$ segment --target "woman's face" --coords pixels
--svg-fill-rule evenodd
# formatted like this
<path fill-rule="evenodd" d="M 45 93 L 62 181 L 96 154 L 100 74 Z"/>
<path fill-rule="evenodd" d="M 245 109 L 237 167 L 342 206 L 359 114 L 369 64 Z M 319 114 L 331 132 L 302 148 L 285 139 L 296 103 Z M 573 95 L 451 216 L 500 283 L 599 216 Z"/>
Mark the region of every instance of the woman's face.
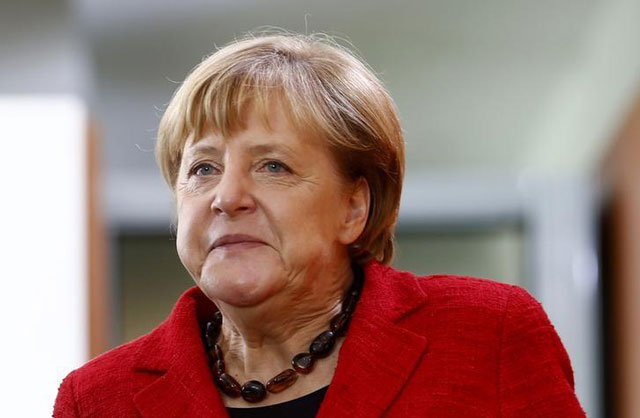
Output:
<path fill-rule="evenodd" d="M 208 297 L 235 306 L 251 306 L 256 305 L 285 290 L 304 286 L 311 291 L 322 283 L 308 283 L 326 270 L 348 262 L 347 246 L 358 238 L 365 225 L 369 201 L 367 184 L 363 180 L 352 186 L 342 180 L 330 153 L 320 141 L 303 137 L 293 130 L 279 106 L 274 106 L 269 118 L 270 130 L 262 123 L 263 119 L 252 111 L 248 112 L 245 130 L 224 138 L 216 134 L 209 134 L 195 143 L 190 139 L 185 146 L 176 188 L 178 221 L 177 248 L 179 257 L 196 282 Z"/>

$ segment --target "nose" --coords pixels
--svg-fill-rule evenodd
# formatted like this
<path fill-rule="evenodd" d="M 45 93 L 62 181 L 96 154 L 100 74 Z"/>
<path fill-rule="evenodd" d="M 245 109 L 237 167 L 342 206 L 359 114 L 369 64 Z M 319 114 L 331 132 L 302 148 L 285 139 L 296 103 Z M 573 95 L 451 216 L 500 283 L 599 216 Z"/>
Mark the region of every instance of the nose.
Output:
<path fill-rule="evenodd" d="M 232 217 L 253 212 L 255 210 L 256 204 L 251 192 L 251 181 L 248 175 L 244 174 L 240 167 L 228 167 L 223 173 L 219 181 L 214 190 L 214 194 L 211 205 L 211 210 L 217 214 Z"/>

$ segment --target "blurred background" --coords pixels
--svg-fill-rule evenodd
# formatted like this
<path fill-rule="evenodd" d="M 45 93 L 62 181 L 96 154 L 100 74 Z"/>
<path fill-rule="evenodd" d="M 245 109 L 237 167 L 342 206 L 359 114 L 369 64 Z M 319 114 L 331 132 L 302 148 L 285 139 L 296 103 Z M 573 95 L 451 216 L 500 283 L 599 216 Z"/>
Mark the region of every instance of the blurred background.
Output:
<path fill-rule="evenodd" d="M 193 284 L 177 258 L 171 228 L 173 199 L 155 164 L 153 152 L 157 123 L 172 93 L 200 59 L 234 39 L 265 25 L 304 33 L 325 32 L 349 41 L 378 74 L 396 101 L 406 135 L 407 174 L 397 234 L 398 252 L 394 266 L 421 274 L 444 273 L 480 276 L 525 287 L 544 305 L 572 359 L 578 396 L 589 417 L 640 417 L 640 249 L 640 3 L 636 0 L 419 0 L 410 1 L 354 0 L 297 1 L 215 0 L 0 0 L 0 110 L 2 215 L 5 233 L 2 242 L 0 325 L 10 337 L 1 349 L 2 393 L 13 394 L 0 405 L 0 416 L 49 416 L 60 380 L 70 371 L 101 352 L 148 332 L 168 314 L 180 294 Z"/>

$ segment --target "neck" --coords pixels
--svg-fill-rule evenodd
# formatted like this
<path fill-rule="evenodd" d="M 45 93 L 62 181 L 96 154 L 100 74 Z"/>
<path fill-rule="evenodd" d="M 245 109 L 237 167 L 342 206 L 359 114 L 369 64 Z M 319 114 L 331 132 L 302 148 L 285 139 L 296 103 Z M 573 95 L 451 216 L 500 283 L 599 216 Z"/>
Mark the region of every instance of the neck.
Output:
<path fill-rule="evenodd" d="M 291 283 L 303 283 L 294 289 L 290 289 L 256 306 L 239 307 L 218 303 L 223 315 L 222 331 L 219 340 L 228 370 L 241 382 L 252 379 L 256 379 L 265 382 L 281 371 L 291 367 L 291 359 L 298 353 L 307 351 L 310 343 L 317 335 L 328 329 L 331 318 L 340 311 L 344 293 L 354 279 L 350 263 L 348 260 L 338 266 L 315 274 L 304 272 L 308 276 L 298 280 L 290 280 Z M 315 377 L 320 378 L 327 373 L 316 373 Z"/>

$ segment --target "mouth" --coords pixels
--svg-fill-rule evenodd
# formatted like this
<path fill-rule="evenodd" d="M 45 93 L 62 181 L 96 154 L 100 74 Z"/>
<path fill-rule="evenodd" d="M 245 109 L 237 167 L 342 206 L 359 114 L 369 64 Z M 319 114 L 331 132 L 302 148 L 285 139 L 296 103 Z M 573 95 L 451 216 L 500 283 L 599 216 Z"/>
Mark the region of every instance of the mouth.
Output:
<path fill-rule="evenodd" d="M 211 247 L 211 251 L 216 250 L 221 250 L 225 251 L 247 249 L 259 246 L 266 245 L 264 241 L 256 237 L 243 234 L 232 234 L 228 235 L 224 235 L 215 240 Z"/>

